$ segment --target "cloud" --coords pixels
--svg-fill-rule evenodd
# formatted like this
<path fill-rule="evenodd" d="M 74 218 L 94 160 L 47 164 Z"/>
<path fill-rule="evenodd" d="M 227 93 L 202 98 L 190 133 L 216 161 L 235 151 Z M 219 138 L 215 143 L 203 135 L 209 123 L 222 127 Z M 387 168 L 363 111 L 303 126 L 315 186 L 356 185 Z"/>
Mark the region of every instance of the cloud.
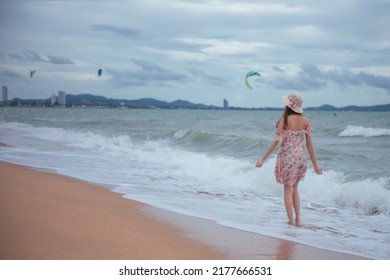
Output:
<path fill-rule="evenodd" d="M 62 57 L 56 56 L 54 56 L 48 55 L 48 62 L 54 64 L 73 64 L 73 63 L 70 59 Z"/>
<path fill-rule="evenodd" d="M 250 14 L 248 13 L 257 14 L 276 15 L 297 14 L 301 15 L 315 12 L 315 10 L 309 7 L 305 6 L 299 6 L 289 5 L 281 3 L 257 3 L 241 1 L 242 2 L 232 1 L 204 1 L 193 3 L 195 2 L 179 2 L 175 3 L 175 6 L 180 9 L 187 10 L 199 12 L 209 12 L 225 14 Z"/>
<path fill-rule="evenodd" d="M 272 66 L 272 70 L 277 71 L 275 72 L 280 72 L 284 73 L 284 71 L 281 67 L 277 66 Z"/>
<path fill-rule="evenodd" d="M 39 62 L 55 64 L 75 64 L 69 59 L 64 57 L 48 55 L 47 58 L 42 57 L 41 55 L 34 51 L 30 50 L 26 51 L 21 54 L 13 53 L 9 55 L 10 58 L 27 61 L 35 62 Z"/>
<path fill-rule="evenodd" d="M 112 79 L 115 85 L 119 87 L 130 86 L 169 86 L 169 83 L 174 81 L 177 82 L 183 82 L 188 80 L 188 77 L 185 75 L 165 68 L 155 63 L 142 59 L 133 59 L 132 62 L 136 65 L 138 69 L 134 70 L 123 71 L 119 71 L 111 68 L 107 69 L 108 73 L 112 75 Z"/>
<path fill-rule="evenodd" d="M 390 77 L 387 76 L 377 75 L 368 74 L 363 72 L 361 72 L 358 74 L 357 75 L 360 79 L 362 81 L 366 84 L 377 88 L 384 89 L 389 93 L 390 93 Z"/>
<path fill-rule="evenodd" d="M 247 54 L 252 54 L 260 49 L 265 48 L 271 48 L 272 44 L 267 43 L 263 42 L 244 42 L 228 40 L 214 39 L 209 39 L 187 38 L 180 39 L 180 40 L 187 43 L 191 45 L 198 45 L 202 46 L 202 51 L 207 54 L 212 55 L 224 55 Z"/>
<path fill-rule="evenodd" d="M 25 60 L 25 57 L 22 55 L 13 53 L 8 56 L 11 58 L 21 60 Z"/>
<path fill-rule="evenodd" d="M 308 64 L 300 65 L 300 69 L 295 76 L 287 76 L 283 74 L 284 76 L 277 75 L 277 77 L 270 80 L 269 83 L 274 87 L 280 89 L 294 89 L 302 91 L 311 90 L 318 90 L 326 88 L 331 84 L 335 84 L 341 88 L 345 88 L 349 86 L 358 86 L 365 85 L 385 90 L 390 94 L 390 77 L 386 76 L 367 73 L 363 71 L 355 72 L 345 69 L 322 70 L 317 66 Z M 274 71 L 280 72 L 278 67 Z"/>
<path fill-rule="evenodd" d="M 23 53 L 24 58 L 29 60 L 33 62 L 49 62 L 37 53 L 33 51 L 27 51 Z"/>
<path fill-rule="evenodd" d="M 99 24 L 95 24 L 90 26 L 93 29 L 100 32 L 110 32 L 115 34 L 121 36 L 128 38 L 135 38 L 140 36 L 140 31 L 135 29 L 129 28 L 120 27 L 112 25 Z"/>
<path fill-rule="evenodd" d="M 20 78 L 23 76 L 18 73 L 14 71 L 9 69 L 3 68 L 4 69 L 0 69 L 0 77 L 5 78 Z"/>
<path fill-rule="evenodd" d="M 187 71 L 189 71 L 192 76 L 194 76 L 202 78 L 208 81 L 209 83 L 214 85 L 225 86 L 228 84 L 229 80 L 225 78 L 219 77 L 221 76 L 216 76 L 208 74 L 201 70 L 193 67 L 186 67 Z"/>

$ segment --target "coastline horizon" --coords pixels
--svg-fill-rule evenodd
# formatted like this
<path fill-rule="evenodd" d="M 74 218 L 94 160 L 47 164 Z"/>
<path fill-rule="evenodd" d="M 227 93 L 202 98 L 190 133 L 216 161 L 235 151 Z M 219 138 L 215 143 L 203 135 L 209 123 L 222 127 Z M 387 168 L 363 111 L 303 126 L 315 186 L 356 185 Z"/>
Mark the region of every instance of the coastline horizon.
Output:
<path fill-rule="evenodd" d="M 16 97 L 6 102 L 0 102 L 0 105 L 7 107 L 21 107 L 25 106 L 40 107 L 57 107 L 64 108 L 68 107 L 97 108 L 126 108 L 130 109 L 145 108 L 154 109 L 152 108 L 169 109 L 195 109 L 218 110 L 268 110 L 272 111 L 285 109 L 282 107 L 274 107 L 270 106 L 258 107 L 245 107 L 229 106 L 228 100 L 223 99 L 221 102 L 222 106 L 214 105 L 209 105 L 180 99 L 172 101 L 160 100 L 155 98 L 147 97 L 136 99 L 124 99 L 108 98 L 105 96 L 90 94 L 64 94 L 62 105 L 57 102 L 53 104 L 51 98 L 41 99 L 24 99 Z M 379 104 L 364 106 L 351 104 L 342 106 L 336 106 L 329 104 L 324 104 L 317 106 L 313 106 L 305 107 L 305 111 L 350 111 L 373 112 L 390 112 L 390 103 L 386 104 Z"/>

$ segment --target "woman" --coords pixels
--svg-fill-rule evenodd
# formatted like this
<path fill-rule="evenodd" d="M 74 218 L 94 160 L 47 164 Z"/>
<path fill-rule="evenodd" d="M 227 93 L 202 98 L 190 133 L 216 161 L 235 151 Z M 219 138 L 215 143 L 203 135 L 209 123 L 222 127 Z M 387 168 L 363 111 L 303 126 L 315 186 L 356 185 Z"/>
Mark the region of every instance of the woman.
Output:
<path fill-rule="evenodd" d="M 298 189 L 298 185 L 299 181 L 303 181 L 306 173 L 307 165 L 306 152 L 304 148 L 304 137 L 306 140 L 306 146 L 310 156 L 314 169 L 317 174 L 322 174 L 322 168 L 317 164 L 311 139 L 312 131 L 310 120 L 302 115 L 303 111 L 302 107 L 302 98 L 297 92 L 290 95 L 281 97 L 286 106 L 283 115 L 277 124 L 277 132 L 273 142 L 268 149 L 262 158 L 256 163 L 256 167 L 261 167 L 265 161 L 278 144 L 281 139 L 282 141 L 281 146 L 277 155 L 275 170 L 275 175 L 277 182 L 284 185 L 284 200 L 289 225 L 301 226 L 300 211 L 300 201 Z M 295 222 L 293 218 L 293 209 L 295 213 Z"/>

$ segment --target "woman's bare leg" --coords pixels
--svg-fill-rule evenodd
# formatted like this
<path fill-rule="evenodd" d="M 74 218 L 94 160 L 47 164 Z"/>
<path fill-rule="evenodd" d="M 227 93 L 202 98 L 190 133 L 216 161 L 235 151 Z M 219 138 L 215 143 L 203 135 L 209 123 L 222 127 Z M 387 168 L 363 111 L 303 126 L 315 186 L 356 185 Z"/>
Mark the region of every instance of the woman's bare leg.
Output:
<path fill-rule="evenodd" d="M 284 185 L 284 201 L 287 214 L 289 222 L 288 220 L 288 222 L 289 224 L 294 225 L 293 214 L 293 186 L 289 185 Z"/>
<path fill-rule="evenodd" d="M 293 184 L 293 189 L 292 198 L 293 206 L 295 213 L 296 218 L 295 221 L 295 225 L 297 226 L 301 226 L 300 209 L 300 199 L 298 189 L 298 184 L 297 182 L 294 186 Z"/>

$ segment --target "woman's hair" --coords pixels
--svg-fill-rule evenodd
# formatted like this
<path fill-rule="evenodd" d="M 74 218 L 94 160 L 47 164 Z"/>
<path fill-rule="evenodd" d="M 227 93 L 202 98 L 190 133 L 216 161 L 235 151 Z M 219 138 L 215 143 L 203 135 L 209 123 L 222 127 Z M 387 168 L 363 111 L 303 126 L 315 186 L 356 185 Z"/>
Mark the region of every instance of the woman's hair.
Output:
<path fill-rule="evenodd" d="M 286 129 L 288 124 L 288 116 L 292 114 L 301 115 L 301 113 L 298 113 L 294 111 L 290 108 L 287 106 L 286 105 L 282 118 L 283 116 L 284 125 L 284 129 Z M 278 126 L 280 120 L 279 120 L 276 125 L 277 128 Z"/>

